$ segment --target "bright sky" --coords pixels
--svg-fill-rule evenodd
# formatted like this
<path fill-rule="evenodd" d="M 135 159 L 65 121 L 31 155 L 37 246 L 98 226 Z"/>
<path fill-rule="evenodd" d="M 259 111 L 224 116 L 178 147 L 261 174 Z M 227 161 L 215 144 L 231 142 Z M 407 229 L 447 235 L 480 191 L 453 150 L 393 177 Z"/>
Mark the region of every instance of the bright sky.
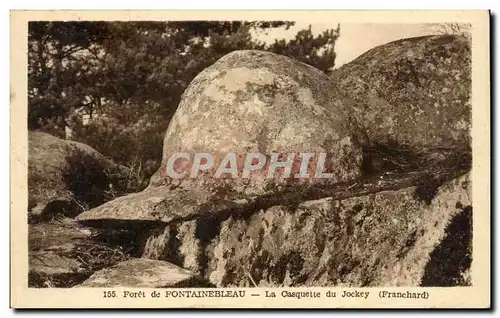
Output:
<path fill-rule="evenodd" d="M 340 36 L 336 43 L 335 49 L 337 56 L 335 64 L 335 69 L 351 61 L 363 53 L 376 46 L 400 39 L 405 38 L 436 34 L 435 30 L 427 25 L 423 24 L 341 24 Z M 267 35 L 259 35 L 258 39 L 271 42 L 276 38 L 284 38 L 288 39 L 294 36 L 298 30 L 307 28 L 311 24 L 312 30 L 314 34 L 318 34 L 323 30 L 337 27 L 336 23 L 329 24 L 300 23 L 296 23 L 294 27 L 287 31 L 280 29 L 270 31 Z"/>

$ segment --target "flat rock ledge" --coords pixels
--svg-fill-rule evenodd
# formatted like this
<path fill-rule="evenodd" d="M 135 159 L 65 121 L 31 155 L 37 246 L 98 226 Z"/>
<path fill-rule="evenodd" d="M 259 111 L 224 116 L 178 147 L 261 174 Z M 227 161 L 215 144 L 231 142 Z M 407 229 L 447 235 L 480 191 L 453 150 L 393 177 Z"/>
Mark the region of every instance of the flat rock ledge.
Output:
<path fill-rule="evenodd" d="M 295 185 L 276 188 L 264 195 L 256 196 L 245 196 L 240 193 L 231 191 L 224 193 L 201 187 L 181 187 L 173 188 L 169 186 L 150 187 L 143 191 L 117 198 L 93 209 L 84 212 L 77 216 L 76 220 L 83 224 L 94 227 L 103 227 L 132 226 L 146 223 L 159 224 L 167 224 L 185 221 L 207 216 L 214 216 L 232 214 L 250 214 L 258 210 L 280 205 L 297 205 L 305 201 L 326 198 L 343 199 L 388 190 L 396 190 L 415 185 L 432 188 L 463 174 L 469 170 L 468 166 L 458 168 L 446 169 L 441 168 L 401 173 L 389 173 L 377 176 L 334 185 Z"/>

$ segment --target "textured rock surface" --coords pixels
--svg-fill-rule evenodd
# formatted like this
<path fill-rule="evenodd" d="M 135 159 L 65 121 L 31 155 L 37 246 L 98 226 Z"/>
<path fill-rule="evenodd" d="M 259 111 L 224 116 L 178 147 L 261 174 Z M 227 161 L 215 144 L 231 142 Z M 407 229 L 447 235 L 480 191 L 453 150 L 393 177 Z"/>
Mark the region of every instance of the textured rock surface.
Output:
<path fill-rule="evenodd" d="M 78 274 L 81 269 L 81 263 L 74 259 L 69 258 L 61 256 L 56 253 L 52 252 L 34 252 L 30 254 L 29 261 L 29 266 L 31 271 L 37 274 L 51 276 L 65 275 Z"/>
<path fill-rule="evenodd" d="M 352 115 L 351 106 L 338 96 L 336 91 L 331 88 L 331 81 L 324 73 L 312 67 L 292 59 L 272 53 L 260 51 L 235 51 L 225 56 L 199 74 L 184 93 L 180 104 L 168 127 L 164 141 L 163 150 L 164 154 L 163 165 L 171 154 L 178 152 L 205 152 L 214 155 L 216 166 L 228 152 L 234 152 L 237 156 L 249 153 L 260 153 L 264 154 L 297 152 L 318 153 L 323 152 L 329 154 L 326 165 L 334 175 L 330 182 L 347 181 L 360 176 L 362 159 L 361 145 L 366 142 L 364 133 L 357 125 Z M 250 176 L 250 185 L 241 185 L 246 193 L 260 193 L 267 184 L 276 180 L 266 180 L 262 174 L 255 173 Z M 161 168 L 152 180 L 151 185 L 162 184 L 162 173 Z M 204 182 L 213 182 L 214 178 L 208 177 Z M 231 186 L 235 187 L 236 180 L 231 180 Z"/>
<path fill-rule="evenodd" d="M 78 287 L 147 287 L 151 288 L 170 287 L 185 283 L 193 279 L 194 275 L 188 271 L 170 263 L 162 261 L 147 259 L 132 259 L 118 264 L 115 267 L 104 269 L 95 273 Z"/>
<path fill-rule="evenodd" d="M 56 221 L 43 223 L 32 224 L 28 225 L 28 247 L 30 251 L 34 251 L 46 249 L 51 249 L 52 246 L 62 246 L 68 244 L 73 244 L 81 240 L 83 240 L 91 236 L 92 232 L 90 228 L 84 227 L 77 223 L 75 220 L 67 218 L 61 218 Z"/>
<path fill-rule="evenodd" d="M 411 38 L 400 40 L 373 48 L 353 61 L 341 67 L 333 73 L 332 78 L 340 90 L 358 103 L 355 109 L 368 134 L 372 143 L 407 151 L 419 156 L 430 156 L 439 158 L 447 153 L 470 152 L 471 96 L 471 61 L 470 44 L 466 38 L 450 35 Z"/>
<path fill-rule="evenodd" d="M 396 191 L 384 191 L 369 195 L 337 200 L 325 199 L 304 202 L 295 208 L 278 206 L 244 217 L 203 218 L 167 227 L 149 239 L 143 257 L 163 258 L 198 273 L 217 286 L 252 286 L 250 276 L 260 286 L 299 286 L 303 285 L 326 286 L 340 285 L 351 286 L 415 286 L 420 284 L 430 254 L 443 238 L 445 228 L 451 218 L 465 210 L 472 214 L 470 197 L 471 185 L 467 173 L 435 189 L 427 189 L 423 187 L 410 187 Z"/>
<path fill-rule="evenodd" d="M 127 250 L 131 250 L 131 246 L 122 246 L 126 243 L 118 236 L 119 232 L 114 230 L 108 230 L 100 234 L 98 230 L 83 227 L 73 219 L 65 218 L 60 218 L 46 222 L 28 224 L 28 247 L 29 265 L 28 286 L 37 288 L 46 287 L 71 287 L 81 283 L 97 270 L 111 266 L 128 258 Z M 117 240 L 121 245 L 116 245 Z"/>
<path fill-rule="evenodd" d="M 109 190 L 110 183 L 109 172 L 119 167 L 89 146 L 77 142 L 64 140 L 42 132 L 29 132 L 28 183 L 29 207 L 32 217 L 39 219 L 49 218 L 58 213 L 62 213 L 72 217 L 82 210 L 73 202 L 77 201 L 82 205 L 94 206 L 101 203 L 105 200 L 105 191 Z"/>
<path fill-rule="evenodd" d="M 68 219 L 64 219 L 58 222 L 51 222 L 34 224 L 30 224 L 28 228 L 28 251 L 29 266 L 28 285 L 31 287 L 58 287 L 71 285 L 80 282 L 86 278 L 84 266 L 81 261 L 70 255 L 76 244 L 91 236 L 91 232 L 88 228 L 80 227 L 75 221 Z"/>

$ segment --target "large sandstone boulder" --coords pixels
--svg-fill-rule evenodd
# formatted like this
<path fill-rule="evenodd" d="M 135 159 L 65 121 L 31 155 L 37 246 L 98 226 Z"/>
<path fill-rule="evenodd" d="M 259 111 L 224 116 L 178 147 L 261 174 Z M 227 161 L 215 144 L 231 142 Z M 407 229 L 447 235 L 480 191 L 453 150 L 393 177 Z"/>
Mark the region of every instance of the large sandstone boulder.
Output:
<path fill-rule="evenodd" d="M 287 57 L 263 51 L 236 51 L 224 56 L 214 64 L 203 71 L 194 79 L 184 93 L 178 108 L 171 121 L 165 136 L 163 148 L 163 166 L 152 180 L 152 185 L 160 185 L 165 174 L 165 166 L 170 155 L 183 152 L 191 154 L 198 152 L 209 153 L 214 156 L 215 166 L 220 163 L 228 152 L 236 153 L 240 167 L 247 153 L 260 153 L 270 157 L 272 153 L 284 154 L 293 153 L 324 153 L 328 154 L 326 165 L 334 175 L 328 182 L 333 183 L 355 179 L 361 175 L 362 153 L 362 145 L 366 142 L 363 131 L 359 128 L 352 114 L 351 106 L 333 89 L 329 77 L 313 67 Z M 242 185 L 241 173 L 236 180 L 229 180 L 233 189 L 238 184 L 243 186 L 246 192 L 262 193 L 262 189 L 272 183 L 278 182 L 274 178 L 270 180 L 265 178 L 265 172 L 257 172 L 250 175 L 250 181 Z M 214 170 L 205 171 L 206 178 L 197 178 L 209 183 L 218 182 L 213 176 Z"/>
<path fill-rule="evenodd" d="M 317 156 L 311 160 L 308 178 L 298 179 L 301 184 L 333 184 L 358 179 L 362 174 L 363 153 L 362 148 L 367 141 L 363 132 L 352 115 L 351 105 L 339 97 L 328 77 L 319 70 L 290 58 L 262 51 L 236 51 L 225 56 L 197 76 L 184 93 L 180 104 L 170 123 L 164 139 L 162 166 L 151 179 L 150 186 L 145 191 L 113 200 L 78 216 L 79 221 L 105 220 L 148 221 L 167 222 L 230 210 L 244 201 L 251 204 L 256 200 L 245 201 L 250 197 L 281 193 L 283 186 L 290 186 L 287 181 L 277 178 L 267 178 L 267 170 L 255 171 L 246 180 L 239 174 L 235 179 L 214 178 L 214 172 L 228 152 L 235 153 L 239 169 L 247 153 L 260 153 L 268 157 L 275 153 L 312 153 Z M 214 169 L 201 170 L 197 178 L 177 180 L 171 183 L 165 173 L 166 164 L 170 155 L 177 153 L 187 153 L 193 155 L 197 152 L 210 153 L 214 158 Z M 325 179 L 314 179 L 315 160 L 321 152 L 327 154 L 325 166 L 333 178 Z M 174 187 L 179 181 L 181 186 Z"/>
<path fill-rule="evenodd" d="M 404 152 L 420 159 L 444 159 L 450 154 L 455 154 L 459 152 L 468 153 L 471 147 L 470 127 L 471 123 L 471 44 L 465 37 L 452 35 L 428 36 L 400 40 L 376 47 L 335 71 L 331 77 L 341 91 L 357 102 L 355 109 L 358 117 L 364 126 L 372 145 L 386 147 Z"/>
<path fill-rule="evenodd" d="M 88 145 L 72 141 L 64 140 L 43 132 L 29 132 L 28 151 L 28 204 L 30 215 L 33 219 L 44 219 L 60 213 L 69 216 L 73 216 L 81 212 L 83 208 L 94 207 L 109 199 L 107 192 L 111 190 L 114 181 L 113 174 L 120 175 L 119 171 L 123 169 Z"/>

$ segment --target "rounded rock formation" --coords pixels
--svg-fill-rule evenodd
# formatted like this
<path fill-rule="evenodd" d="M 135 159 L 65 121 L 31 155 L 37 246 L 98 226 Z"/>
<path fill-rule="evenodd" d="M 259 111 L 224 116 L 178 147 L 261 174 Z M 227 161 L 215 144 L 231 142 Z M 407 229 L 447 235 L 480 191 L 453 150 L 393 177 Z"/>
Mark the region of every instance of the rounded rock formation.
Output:
<path fill-rule="evenodd" d="M 61 139 L 46 133 L 35 131 L 29 131 L 28 176 L 28 207 L 32 220 L 40 220 L 51 217 L 57 214 L 64 214 L 68 216 L 74 216 L 81 212 L 83 206 L 94 207 L 106 201 L 106 192 L 117 179 L 111 177 L 111 172 L 119 172 L 124 169 L 89 146 L 78 142 Z"/>
<path fill-rule="evenodd" d="M 225 183 L 252 185 L 244 189 L 257 190 L 271 184 L 281 183 L 276 178 L 271 180 L 267 175 L 268 171 L 252 172 L 247 181 L 242 181 L 241 169 L 248 153 L 259 153 L 265 155 L 269 164 L 272 154 L 280 155 L 279 161 L 286 160 L 288 154 L 294 153 L 294 172 L 298 172 L 300 153 L 314 153 L 308 172 L 316 170 L 319 154 L 326 153 L 325 166 L 332 177 L 320 181 L 333 183 L 351 180 L 361 176 L 362 146 L 365 141 L 364 134 L 352 116 L 351 106 L 339 97 L 327 75 L 313 67 L 287 57 L 267 52 L 247 50 L 231 52 L 200 73 L 191 83 L 183 95 L 181 102 L 169 125 L 164 141 L 162 167 L 152 179 L 151 186 L 162 184 L 166 176 L 165 167 L 171 154 L 188 153 L 193 161 L 193 153 L 210 153 L 214 158 L 214 170 L 223 160 L 227 153 L 234 153 L 239 170 L 238 176 Z M 216 182 L 212 170 L 201 171 L 206 178 L 200 177 L 197 182 Z M 310 172 L 307 178 L 298 178 L 310 182 L 319 182 Z"/>
<path fill-rule="evenodd" d="M 471 121 L 471 60 L 470 43 L 465 37 L 452 35 L 428 36 L 400 40 L 379 46 L 370 50 L 351 62 L 341 67 L 331 75 L 338 89 L 358 103 L 354 108 L 366 130 L 371 144 L 409 152 L 418 156 L 442 159 L 448 154 L 469 153 L 471 145 L 470 129 Z"/>

